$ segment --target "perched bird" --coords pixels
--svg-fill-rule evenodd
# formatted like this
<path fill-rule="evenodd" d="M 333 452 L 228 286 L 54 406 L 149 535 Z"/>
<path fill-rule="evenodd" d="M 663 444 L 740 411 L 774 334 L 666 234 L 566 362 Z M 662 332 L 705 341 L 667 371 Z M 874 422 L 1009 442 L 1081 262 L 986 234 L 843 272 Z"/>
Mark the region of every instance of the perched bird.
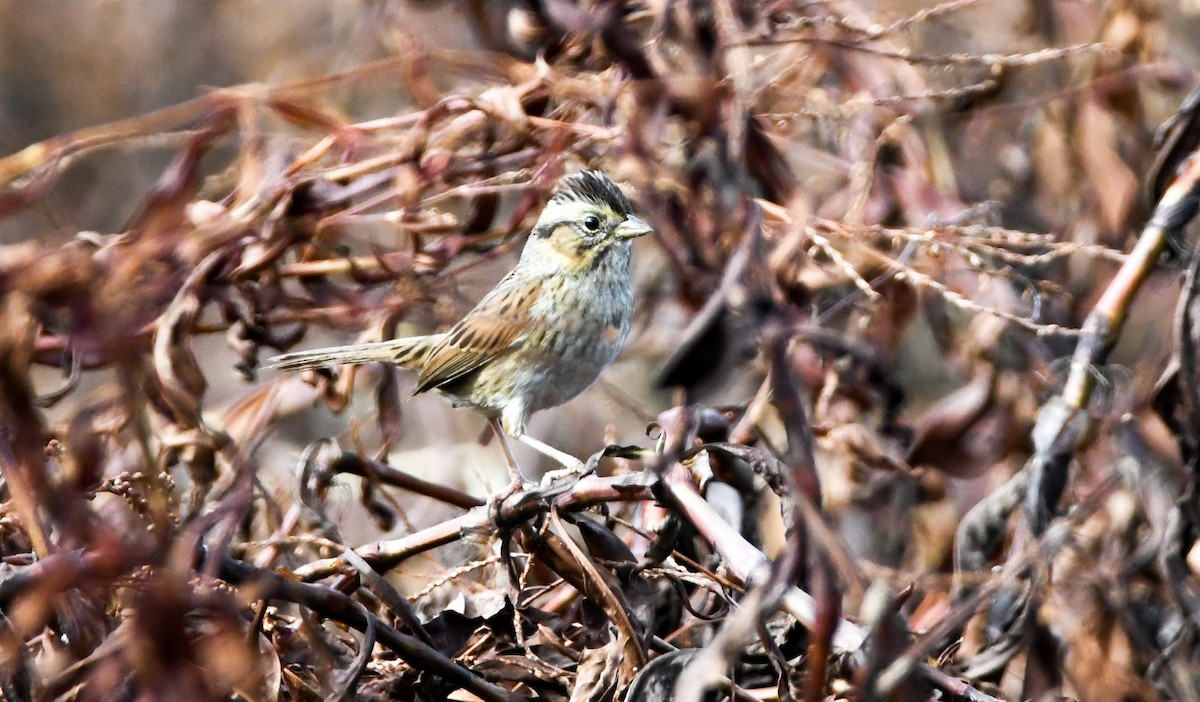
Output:
<path fill-rule="evenodd" d="M 273 358 L 269 363 L 285 371 L 341 364 L 392 363 L 419 373 L 415 393 L 435 389 L 450 397 L 455 406 L 471 407 L 485 415 L 494 429 L 515 438 L 568 467 L 579 467 L 580 461 L 524 434 L 531 413 L 565 403 L 587 388 L 616 357 L 630 330 L 634 302 L 629 269 L 632 239 L 652 232 L 650 225 L 632 214 L 631 203 L 617 185 L 599 171 L 584 171 L 563 177 L 540 215 L 514 268 L 460 321 L 444 333 L 291 353 Z M 506 447 L 506 457 L 516 485 L 524 480 Z"/>

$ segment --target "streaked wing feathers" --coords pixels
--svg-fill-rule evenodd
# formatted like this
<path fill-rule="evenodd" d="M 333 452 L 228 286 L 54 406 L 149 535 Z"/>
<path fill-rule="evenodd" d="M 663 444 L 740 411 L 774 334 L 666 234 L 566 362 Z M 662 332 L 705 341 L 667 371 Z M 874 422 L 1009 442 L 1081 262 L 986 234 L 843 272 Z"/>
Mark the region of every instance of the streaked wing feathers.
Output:
<path fill-rule="evenodd" d="M 535 279 L 514 283 L 511 277 L 505 279 L 469 313 L 446 333 L 440 342 L 431 349 L 417 383 L 415 392 L 419 393 L 451 383 L 484 366 L 521 342 L 529 323 L 529 310 L 541 291 L 541 280 Z"/>

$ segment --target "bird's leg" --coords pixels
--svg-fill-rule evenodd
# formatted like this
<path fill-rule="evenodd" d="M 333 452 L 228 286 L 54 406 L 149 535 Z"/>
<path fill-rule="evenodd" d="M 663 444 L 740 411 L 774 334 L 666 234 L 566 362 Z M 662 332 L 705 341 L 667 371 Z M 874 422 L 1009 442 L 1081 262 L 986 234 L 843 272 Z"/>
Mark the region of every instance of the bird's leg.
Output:
<path fill-rule="evenodd" d="M 527 481 L 516 462 L 512 454 L 499 420 L 494 418 L 488 418 L 489 425 L 497 438 L 504 454 L 511 479 L 510 485 L 499 495 L 506 497 L 511 495 L 526 485 Z"/>
<path fill-rule="evenodd" d="M 566 468 L 574 470 L 582 470 L 585 464 L 577 458 L 567 453 L 553 447 L 532 437 L 527 434 L 522 434 L 516 438 L 533 449 L 557 462 Z"/>
<path fill-rule="evenodd" d="M 536 439 L 526 434 L 518 435 L 518 440 L 542 454 L 561 464 L 565 469 L 547 472 L 543 477 L 541 484 L 546 485 L 566 476 L 578 476 L 584 473 L 586 469 L 585 464 L 577 458 Z"/>

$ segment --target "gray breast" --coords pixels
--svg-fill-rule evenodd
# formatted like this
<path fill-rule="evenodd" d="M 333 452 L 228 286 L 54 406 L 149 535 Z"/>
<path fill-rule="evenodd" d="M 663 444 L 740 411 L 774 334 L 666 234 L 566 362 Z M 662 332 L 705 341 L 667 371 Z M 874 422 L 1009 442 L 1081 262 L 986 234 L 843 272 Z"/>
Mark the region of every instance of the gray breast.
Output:
<path fill-rule="evenodd" d="M 633 301 L 627 273 L 614 275 L 609 271 L 603 274 L 591 273 L 594 277 L 583 285 L 571 284 L 564 286 L 551 295 L 545 290 L 539 298 L 539 308 L 536 312 L 542 322 L 529 339 L 527 349 L 540 349 L 523 373 L 532 410 L 541 409 L 566 402 L 587 388 L 616 357 L 630 329 Z M 555 304 L 540 304 L 553 299 Z"/>

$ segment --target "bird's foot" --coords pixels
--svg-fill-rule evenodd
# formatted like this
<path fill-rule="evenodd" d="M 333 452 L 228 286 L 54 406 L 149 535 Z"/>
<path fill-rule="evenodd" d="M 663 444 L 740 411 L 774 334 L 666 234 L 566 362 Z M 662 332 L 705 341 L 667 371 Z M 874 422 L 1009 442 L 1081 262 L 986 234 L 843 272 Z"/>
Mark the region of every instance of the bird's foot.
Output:
<path fill-rule="evenodd" d="M 551 470 L 544 473 L 539 482 L 540 487 L 545 488 L 552 486 L 561 481 L 572 479 L 576 480 L 591 472 L 586 464 L 576 459 L 573 464 L 567 465 L 560 469 Z"/>
<path fill-rule="evenodd" d="M 511 510 L 520 504 L 520 500 L 510 501 L 515 495 L 535 489 L 537 485 L 524 479 L 524 477 L 518 474 L 504 487 L 492 493 L 487 500 L 487 506 L 493 522 L 499 524 L 503 519 L 503 512 L 506 506 Z"/>

